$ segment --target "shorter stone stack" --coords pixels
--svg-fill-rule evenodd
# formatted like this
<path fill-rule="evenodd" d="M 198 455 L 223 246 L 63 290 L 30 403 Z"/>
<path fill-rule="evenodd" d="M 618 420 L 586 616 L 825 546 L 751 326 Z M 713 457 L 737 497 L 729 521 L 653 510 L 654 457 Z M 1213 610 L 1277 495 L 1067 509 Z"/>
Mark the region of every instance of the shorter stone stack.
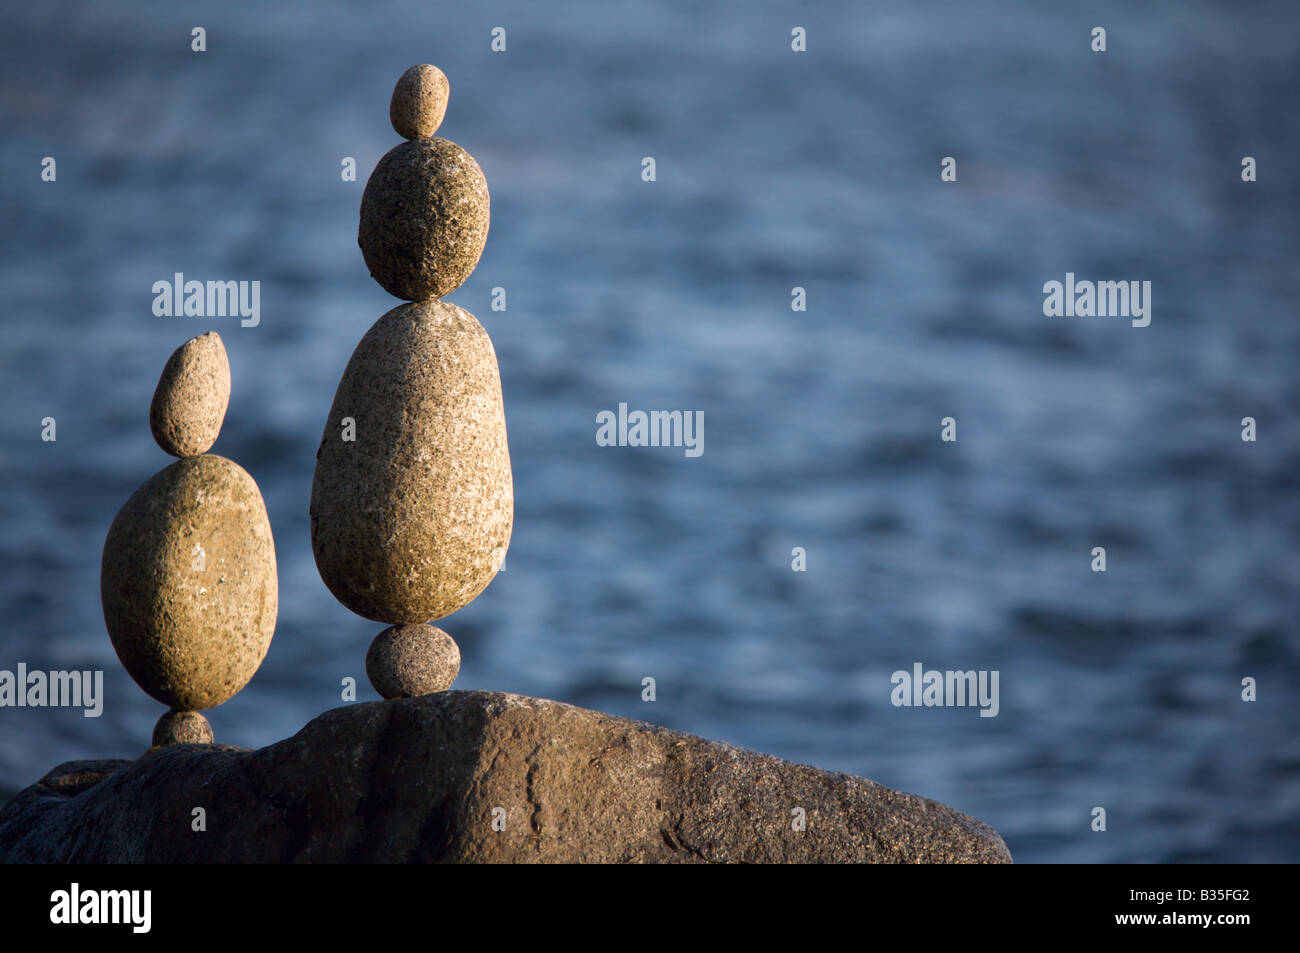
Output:
<path fill-rule="evenodd" d="M 145 692 L 171 708 L 155 725 L 153 746 L 181 743 L 211 743 L 214 733 L 201 711 L 223 703 L 245 686 L 264 659 L 274 632 L 278 608 L 278 585 L 274 543 L 265 505 L 255 481 L 241 466 L 208 452 L 221 430 L 231 391 L 229 363 L 220 335 L 210 332 L 191 339 L 174 352 L 162 372 L 150 410 L 150 427 L 161 449 L 181 459 L 145 482 L 124 504 L 109 529 L 102 558 L 101 594 L 106 626 L 120 661 Z"/>
<path fill-rule="evenodd" d="M 391 625 L 375 638 L 365 660 L 371 685 L 386 699 L 420 696 L 449 689 L 459 672 L 460 651 L 447 632 L 428 624 L 463 608 L 486 588 L 504 561 L 513 522 L 513 489 L 500 378 L 492 341 L 472 313 L 439 299 L 464 283 L 482 255 L 488 230 L 490 201 L 485 178 L 475 159 L 453 141 L 434 137 L 446 110 L 450 86 L 438 68 L 421 64 L 406 71 L 396 84 L 389 110 L 393 128 L 406 139 L 382 157 L 367 182 L 360 210 L 358 242 L 371 275 L 388 292 L 408 302 L 382 315 L 358 344 L 339 383 L 317 455 L 310 509 L 313 552 L 323 581 L 340 602 L 363 617 Z"/>

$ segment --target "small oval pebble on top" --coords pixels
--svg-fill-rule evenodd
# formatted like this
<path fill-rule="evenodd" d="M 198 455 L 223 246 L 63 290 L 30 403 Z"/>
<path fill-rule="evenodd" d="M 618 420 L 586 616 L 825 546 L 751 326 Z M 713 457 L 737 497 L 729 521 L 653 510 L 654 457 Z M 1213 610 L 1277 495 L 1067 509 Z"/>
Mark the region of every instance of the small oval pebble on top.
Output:
<path fill-rule="evenodd" d="M 230 368 L 223 342 L 217 332 L 208 332 L 189 340 L 175 351 L 167 361 L 154 394 L 150 410 L 150 427 L 156 442 L 166 453 L 183 458 L 207 453 L 218 437 L 228 405 L 231 392 Z"/>
<path fill-rule="evenodd" d="M 444 73 L 436 67 L 428 64 L 420 64 L 410 68 L 400 77 L 395 87 L 390 104 L 390 120 L 397 133 L 407 140 L 432 137 L 444 118 L 449 98 L 449 83 Z"/>

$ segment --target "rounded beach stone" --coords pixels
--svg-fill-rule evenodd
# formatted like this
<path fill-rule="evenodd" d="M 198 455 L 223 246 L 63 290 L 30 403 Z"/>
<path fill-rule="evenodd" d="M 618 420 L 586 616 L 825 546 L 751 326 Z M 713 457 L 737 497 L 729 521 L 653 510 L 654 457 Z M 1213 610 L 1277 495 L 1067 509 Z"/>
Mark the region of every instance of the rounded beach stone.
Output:
<path fill-rule="evenodd" d="M 175 744 L 211 744 L 214 740 L 214 735 L 209 721 L 200 712 L 171 710 L 164 714 L 157 723 L 153 732 L 152 746 L 159 747 Z"/>
<path fill-rule="evenodd" d="M 444 118 L 449 98 L 449 83 L 444 73 L 436 67 L 428 64 L 421 64 L 409 68 L 396 83 L 390 104 L 390 120 L 397 133 L 407 140 L 432 137 Z"/>
<path fill-rule="evenodd" d="M 191 339 L 173 352 L 166 364 L 154 393 L 150 411 L 150 426 L 156 442 L 166 453 L 183 458 L 206 453 L 217 439 L 227 410 L 231 391 L 230 367 L 222 339 L 216 332 L 208 332 Z"/>
<path fill-rule="evenodd" d="M 415 139 L 398 145 L 381 158 L 366 184 L 361 205 L 358 242 L 370 274 L 386 291 L 404 300 L 421 301 L 440 298 L 463 284 L 481 258 L 489 227 L 490 199 L 484 175 L 475 160 L 459 146 L 447 139 Z"/>
<path fill-rule="evenodd" d="M 366 657 L 366 673 L 373 687 L 384 699 L 409 698 L 446 690 L 453 684 L 459 672 L 460 654 L 455 641 L 443 630 L 433 626 L 420 624 L 392 626 L 386 629 L 373 640 Z"/>
<path fill-rule="evenodd" d="M 125 503 L 109 528 L 101 563 L 101 595 L 106 625 L 117 655 L 128 672 L 149 695 L 179 711 L 197 711 L 221 704 L 243 688 L 261 664 L 274 632 L 278 607 L 277 569 L 271 529 L 263 499 L 253 478 L 237 464 L 220 456 L 207 454 L 180 460 L 151 477 Z"/>
<path fill-rule="evenodd" d="M 505 558 L 513 522 L 513 486 L 498 365 L 490 338 L 472 314 L 444 301 L 401 304 L 380 318 L 357 345 L 338 386 L 317 456 L 310 510 L 313 553 L 324 583 L 345 606 L 368 619 L 396 624 L 430 622 L 463 608 L 488 586 Z"/>

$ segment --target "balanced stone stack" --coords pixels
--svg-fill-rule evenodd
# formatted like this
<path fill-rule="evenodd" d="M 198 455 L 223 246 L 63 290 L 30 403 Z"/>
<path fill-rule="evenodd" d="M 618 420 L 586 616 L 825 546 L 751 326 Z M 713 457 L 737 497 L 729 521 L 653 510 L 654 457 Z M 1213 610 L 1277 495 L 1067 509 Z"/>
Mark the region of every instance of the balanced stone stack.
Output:
<path fill-rule="evenodd" d="M 278 586 L 274 545 L 265 503 L 253 478 L 235 462 L 206 452 L 218 437 L 232 391 L 228 358 L 219 334 L 210 332 L 191 339 L 171 354 L 157 386 L 150 411 L 150 428 L 161 449 L 181 459 L 145 482 L 124 504 L 108 531 L 101 566 L 101 596 L 106 625 L 117 655 L 128 672 L 148 694 L 171 708 L 154 727 L 153 745 L 212 742 L 212 728 L 200 711 L 224 703 L 248 683 L 267 653 L 277 620 Z"/>
<path fill-rule="evenodd" d="M 489 224 L 489 195 L 484 175 L 473 157 L 452 141 L 433 137 L 445 113 L 449 95 L 448 79 L 434 66 L 418 64 L 399 78 L 390 105 L 390 121 L 405 141 L 383 156 L 370 176 L 362 198 L 358 242 L 371 275 L 389 293 L 408 302 L 384 314 L 366 333 L 349 361 L 335 395 L 317 457 L 310 506 L 313 553 L 323 581 L 340 602 L 364 618 L 391 624 L 371 644 L 365 664 L 371 684 L 385 698 L 413 697 L 449 689 L 459 672 L 460 652 L 449 634 L 429 624 L 462 608 L 484 591 L 504 561 L 513 523 L 513 490 L 499 371 L 491 340 L 474 315 L 440 299 L 466 281 L 482 255 Z"/>

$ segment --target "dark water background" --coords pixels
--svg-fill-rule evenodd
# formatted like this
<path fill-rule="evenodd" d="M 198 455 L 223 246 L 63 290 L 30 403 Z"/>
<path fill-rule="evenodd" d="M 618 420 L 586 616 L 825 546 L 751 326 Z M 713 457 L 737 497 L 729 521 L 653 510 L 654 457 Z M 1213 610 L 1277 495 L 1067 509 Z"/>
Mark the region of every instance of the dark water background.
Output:
<path fill-rule="evenodd" d="M 395 302 L 368 277 L 354 238 L 364 177 L 397 138 L 386 121 L 392 82 L 416 61 L 440 64 L 453 84 L 444 134 L 476 156 L 492 189 L 492 230 L 478 271 L 448 299 L 476 313 L 496 342 L 517 494 L 508 568 L 478 600 L 443 623 L 463 647 L 459 687 L 510 690 L 638 717 L 934 797 L 995 826 L 1019 861 L 1294 861 L 1300 858 L 1300 660 L 1297 645 L 1300 299 L 1296 115 L 1300 10 L 1294 3 L 989 4 L 957 3 L 677 3 L 343 4 L 4 3 L 0 45 L 0 277 L 4 306 L 0 388 L 0 668 L 103 668 L 108 701 L 97 721 L 70 710 L 0 710 L 0 795 L 8 796 L 64 759 L 137 755 L 161 710 L 120 669 L 104 629 L 97 590 L 101 543 L 118 506 L 169 459 L 151 442 L 146 411 L 165 357 L 192 334 L 219 329 L 231 357 L 234 392 L 217 452 L 243 464 L 263 488 L 277 540 L 282 608 L 270 654 L 247 690 L 209 715 L 220 741 L 261 747 L 339 703 L 340 679 L 358 677 L 376 625 L 349 614 L 323 587 L 311 557 L 306 512 L 315 450 L 336 383 L 356 341 Z M 889 674 L 912 665 L 1001 671 L 1001 713 L 891 707 Z M 1152 280 L 1153 323 L 1043 317 L 1041 285 L 1070 271 L 1082 278 Z M 192 278 L 262 281 L 262 323 L 153 317 L 151 284 L 178 271 Z M 594 415 L 623 401 L 634 408 L 703 410 L 706 453 L 596 446 Z M 958 157 L 958 183 L 938 181 L 942 155 Z M 1259 182 L 1240 182 L 1241 156 L 1258 158 Z M 1089 51 L 1092 26 L 1108 28 L 1108 53 Z M 939 442 L 939 419 L 957 418 L 958 442 Z M 189 52 L 193 25 L 207 28 L 208 53 Z M 40 182 L 42 156 L 57 157 L 58 183 Z M 1109 572 L 1088 570 L 1094 545 L 1107 547 Z M 341 157 L 356 157 L 360 182 L 340 181 Z M 808 29 L 808 53 L 790 52 L 793 25 Z M 57 443 L 39 441 L 41 417 L 57 418 Z M 1259 442 L 1240 440 L 1241 417 L 1257 418 Z M 1108 832 L 1088 829 L 1095 805 L 1109 810 Z M 507 27 L 507 52 L 491 53 L 489 31 Z M 808 572 L 790 571 L 792 547 L 807 548 Z M 1239 700 L 1246 675 L 1259 679 L 1259 701 Z M 790 311 L 794 285 L 807 288 L 808 312 Z M 658 701 L 639 700 L 645 675 L 657 678 Z M 640 181 L 645 155 L 657 158 L 657 183 Z M 489 308 L 496 285 L 508 289 L 508 312 Z"/>

